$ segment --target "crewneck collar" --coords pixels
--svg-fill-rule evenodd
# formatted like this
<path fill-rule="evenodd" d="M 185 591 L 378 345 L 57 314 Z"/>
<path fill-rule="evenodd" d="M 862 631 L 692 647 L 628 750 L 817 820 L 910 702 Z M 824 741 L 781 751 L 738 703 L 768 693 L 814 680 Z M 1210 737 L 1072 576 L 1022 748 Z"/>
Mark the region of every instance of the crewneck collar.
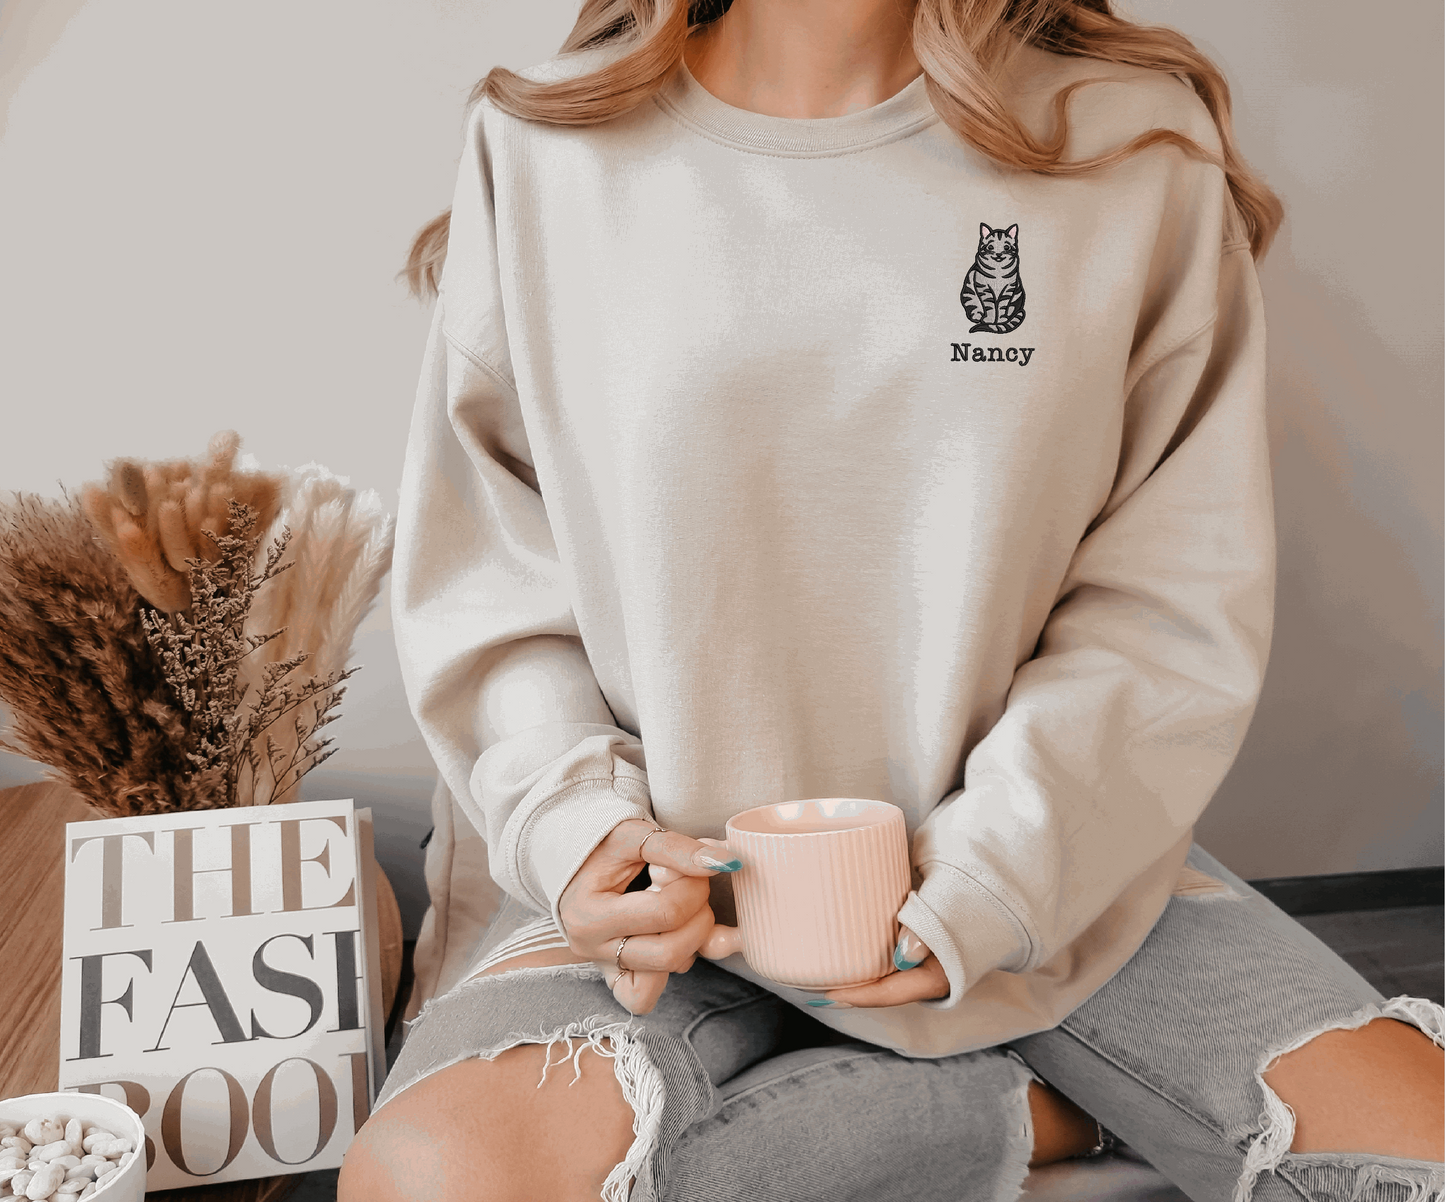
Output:
<path fill-rule="evenodd" d="M 656 96 L 656 103 L 675 118 L 709 139 L 752 152 L 790 157 L 822 157 L 853 153 L 907 136 L 938 119 L 926 92 L 926 78 L 922 73 L 900 91 L 880 104 L 842 116 L 823 118 L 786 118 L 757 113 L 729 105 L 705 89 L 682 61 L 673 76 Z"/>

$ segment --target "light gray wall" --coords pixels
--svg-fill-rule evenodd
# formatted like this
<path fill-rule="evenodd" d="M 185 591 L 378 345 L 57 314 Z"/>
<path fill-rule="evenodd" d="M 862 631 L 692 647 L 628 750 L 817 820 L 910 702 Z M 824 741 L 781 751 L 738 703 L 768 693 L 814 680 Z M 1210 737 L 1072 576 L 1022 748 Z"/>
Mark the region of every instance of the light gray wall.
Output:
<path fill-rule="evenodd" d="M 575 7 L 494 0 L 257 0 L 243 5 L 151 0 L 145 4 L 88 0 L 0 0 L 0 488 L 48 493 L 101 476 L 103 462 L 120 454 L 154 458 L 196 454 L 217 429 L 235 428 L 265 466 L 319 461 L 394 503 L 428 315 L 394 279 L 414 230 L 450 203 L 468 90 L 494 62 L 521 65 L 550 57 L 570 27 Z M 420 868 L 434 770 L 406 706 L 385 605 L 363 624 L 342 720 L 333 727 L 341 752 L 302 784 L 305 797 L 353 796 L 376 807 L 378 849 L 414 934 L 426 904 Z M 34 764 L 0 755 L 0 786 L 38 778 Z"/>
<path fill-rule="evenodd" d="M 261 0 L 245 5 L 4 0 L 0 31 L 0 486 L 49 493 L 97 477 L 106 458 L 195 454 L 215 429 L 235 427 L 265 465 L 318 460 L 393 499 L 427 316 L 393 279 L 412 231 L 449 202 L 467 89 L 495 62 L 520 66 L 549 56 L 576 11 L 570 2 Z M 1137 17 L 1178 25 L 1225 65 L 1234 87 L 1242 148 L 1286 199 L 1291 217 L 1262 271 L 1271 324 L 1272 422 L 1281 546 L 1278 637 L 1264 696 L 1241 759 L 1200 825 L 1199 840 L 1250 878 L 1441 863 L 1441 131 L 1440 6 L 1413 2 L 1384 23 L 1297 0 L 1132 1 Z M 405 706 L 384 607 L 364 627 L 336 757 L 307 783 L 309 795 L 354 795 L 379 807 L 381 849 L 414 930 L 424 903 L 418 869 L 432 769 Z M 0 759 L 0 785 L 34 777 L 32 765 Z"/>
<path fill-rule="evenodd" d="M 1241 150 L 1285 200 L 1287 221 L 1260 269 L 1269 322 L 1270 418 L 1280 557 L 1274 650 L 1261 702 L 1242 754 L 1196 831 L 1198 839 L 1243 875 L 1254 877 L 1442 864 L 1442 471 L 1442 161 L 1442 7 L 1419 1 L 1392 6 L 1387 20 L 1364 20 L 1350 7 L 1293 0 L 1128 0 L 1134 18 L 1178 27 L 1224 67 L 1233 88 Z"/>

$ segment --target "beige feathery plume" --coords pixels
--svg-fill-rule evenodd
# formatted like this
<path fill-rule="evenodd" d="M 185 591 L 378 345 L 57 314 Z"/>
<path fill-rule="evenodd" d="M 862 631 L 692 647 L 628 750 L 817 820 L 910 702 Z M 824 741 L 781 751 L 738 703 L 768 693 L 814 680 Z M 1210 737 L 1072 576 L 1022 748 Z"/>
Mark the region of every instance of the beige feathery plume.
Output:
<path fill-rule="evenodd" d="M 332 632 L 327 641 L 332 653 L 323 671 L 335 671 L 344 666 L 351 653 L 351 643 L 360 625 L 377 601 L 382 581 L 390 567 L 395 533 L 394 519 L 385 510 L 379 494 L 373 489 L 358 494 L 353 507 L 353 523 L 367 531 L 366 537 L 357 550 L 355 567 L 341 583 L 332 606 Z"/>
<path fill-rule="evenodd" d="M 167 613 L 184 612 L 191 604 L 187 567 L 188 560 L 216 560 L 217 552 L 204 530 L 223 536 L 230 534 L 229 501 L 235 500 L 256 510 L 259 528 L 271 525 L 280 506 L 281 478 L 272 474 L 236 470 L 235 461 L 241 439 L 233 430 L 214 435 L 205 454 L 195 459 L 147 462 L 119 458 L 110 465 L 106 484 L 87 484 L 82 491 L 83 511 L 122 565 L 133 587 L 148 602 Z"/>
<path fill-rule="evenodd" d="M 395 524 L 372 489 L 359 493 L 349 488 L 349 481 L 312 462 L 287 474 L 284 505 L 272 528 L 290 530 L 290 569 L 258 594 L 246 626 L 249 633 L 283 631 L 242 664 L 244 678 L 259 689 L 267 665 L 306 656 L 302 671 L 323 678 L 342 671 L 350 657 L 356 630 L 374 603 L 391 560 Z M 253 804 L 294 800 L 294 783 L 270 797 L 263 767 L 256 781 Z M 288 756 L 295 750 L 296 731 L 275 729 L 270 734 L 277 750 Z"/>

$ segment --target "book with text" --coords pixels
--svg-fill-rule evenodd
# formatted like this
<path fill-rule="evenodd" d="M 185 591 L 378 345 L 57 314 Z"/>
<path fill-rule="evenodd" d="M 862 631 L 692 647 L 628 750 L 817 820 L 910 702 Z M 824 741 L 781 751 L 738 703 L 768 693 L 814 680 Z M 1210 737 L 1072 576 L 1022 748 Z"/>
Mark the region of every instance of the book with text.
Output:
<path fill-rule="evenodd" d="M 385 1072 L 371 814 L 346 800 L 171 813 L 67 824 L 59 1088 L 112 1095 L 140 1113 L 146 1127 L 149 1191 L 336 1167 L 368 1113 Z"/>

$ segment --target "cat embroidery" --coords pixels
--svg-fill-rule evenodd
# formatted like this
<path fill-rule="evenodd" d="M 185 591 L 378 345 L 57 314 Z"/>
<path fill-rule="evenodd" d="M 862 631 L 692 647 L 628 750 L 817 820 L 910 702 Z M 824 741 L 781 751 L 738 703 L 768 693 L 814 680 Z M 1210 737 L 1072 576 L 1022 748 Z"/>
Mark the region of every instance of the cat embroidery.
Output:
<path fill-rule="evenodd" d="M 980 224 L 980 239 L 974 263 L 966 275 L 959 299 L 973 325 L 969 332 L 1009 333 L 1021 325 L 1025 317 L 1025 293 L 1019 273 L 1018 254 L 1018 227 L 1016 223 L 1005 230 L 991 229 L 987 224 Z"/>

